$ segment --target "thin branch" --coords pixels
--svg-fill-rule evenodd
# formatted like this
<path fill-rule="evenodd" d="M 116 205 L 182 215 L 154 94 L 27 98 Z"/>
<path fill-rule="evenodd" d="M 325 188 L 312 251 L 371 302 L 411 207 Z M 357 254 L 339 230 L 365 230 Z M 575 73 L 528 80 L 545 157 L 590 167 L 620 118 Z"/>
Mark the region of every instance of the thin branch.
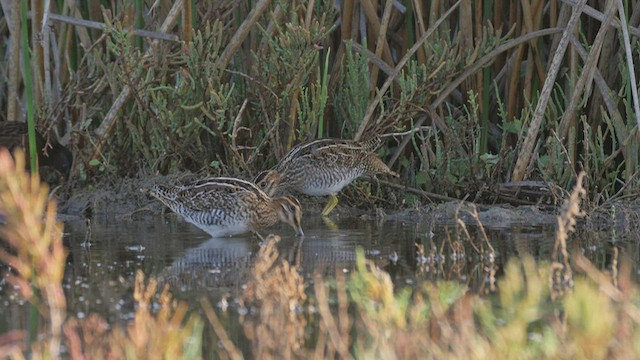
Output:
<path fill-rule="evenodd" d="M 101 22 L 92 21 L 53 13 L 48 13 L 48 17 L 53 20 L 78 26 L 100 30 L 104 31 L 106 25 Z M 180 41 L 179 36 L 172 34 L 139 29 L 124 30 L 125 31 L 129 31 L 137 36 L 169 41 Z M 29 19 L 33 17 L 31 10 L 28 14 Z"/>

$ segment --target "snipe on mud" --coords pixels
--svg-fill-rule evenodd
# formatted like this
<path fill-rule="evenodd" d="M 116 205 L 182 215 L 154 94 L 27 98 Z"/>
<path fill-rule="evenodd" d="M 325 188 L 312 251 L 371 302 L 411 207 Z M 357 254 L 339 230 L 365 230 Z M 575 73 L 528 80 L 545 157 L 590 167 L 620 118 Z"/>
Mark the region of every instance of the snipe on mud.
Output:
<path fill-rule="evenodd" d="M 395 172 L 391 171 L 386 165 L 374 152 L 382 142 L 378 136 L 367 141 L 361 141 L 334 139 L 323 139 L 299 145 L 290 150 L 280 162 L 274 168 L 260 173 L 255 179 L 255 183 L 271 196 L 278 193 L 293 191 L 312 196 L 331 196 L 321 215 L 326 216 L 334 209 L 338 202 L 337 193 L 343 188 L 354 180 L 363 175 L 387 174 L 393 176 L 398 176 Z"/>
<path fill-rule="evenodd" d="M 68 178 L 72 166 L 73 156 L 70 150 L 56 141 L 55 139 L 51 138 L 47 141 L 43 135 L 36 131 L 36 147 L 38 151 L 38 162 L 40 167 L 50 167 L 65 179 Z M 13 121 L 0 121 L 0 148 L 4 147 L 13 153 L 14 149 L 21 148 L 27 153 L 26 157 L 29 157 L 28 153 L 29 149 L 27 136 L 28 130 L 27 124 L 23 122 Z"/>
<path fill-rule="evenodd" d="M 296 232 L 296 236 L 304 236 L 301 224 L 302 213 L 300 203 L 294 198 L 289 196 L 272 198 L 251 182 L 239 179 L 219 177 L 205 179 L 182 185 L 155 185 L 148 189 L 144 188 L 140 190 L 151 195 L 159 200 L 176 213 L 183 216 L 186 220 L 214 237 L 227 236 L 251 231 L 258 235 L 257 230 L 268 227 L 279 221 L 289 224 Z"/>

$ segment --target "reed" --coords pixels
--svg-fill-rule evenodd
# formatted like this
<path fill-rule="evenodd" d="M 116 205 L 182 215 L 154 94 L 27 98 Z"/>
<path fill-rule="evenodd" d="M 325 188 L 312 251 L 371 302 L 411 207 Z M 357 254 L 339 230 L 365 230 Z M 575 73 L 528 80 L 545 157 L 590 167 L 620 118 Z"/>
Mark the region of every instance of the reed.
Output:
<path fill-rule="evenodd" d="M 635 115 L 638 102 L 634 84 L 638 70 L 633 61 L 640 33 L 633 19 L 637 18 L 639 7 L 621 8 L 613 0 L 582 8 L 583 1 L 477 2 L 342 2 L 337 9 L 332 1 L 259 1 L 247 6 L 228 0 L 213 5 L 181 0 L 156 2 L 137 0 L 131 5 L 100 11 L 95 2 L 59 0 L 11 8 L 22 17 L 30 9 L 31 23 L 19 24 L 12 15 L 3 30 L 11 45 L 0 49 L 19 71 L 0 77 L 0 85 L 9 96 L 0 98 L 0 116 L 7 120 L 23 119 L 16 102 L 32 99 L 37 128 L 54 132 L 79 155 L 75 176 L 90 179 L 97 173 L 134 174 L 143 171 L 167 173 L 186 169 L 196 171 L 206 167 L 223 174 L 255 173 L 272 165 L 296 143 L 322 137 L 360 138 L 364 134 L 396 134 L 382 147 L 391 164 L 408 178 L 415 177 L 417 190 L 429 190 L 430 182 L 471 156 L 506 159 L 479 175 L 475 167 L 460 168 L 455 181 L 437 185 L 447 194 L 490 201 L 505 195 L 479 191 L 483 184 L 527 179 L 551 181 L 568 190 L 581 169 L 592 179 L 603 179 L 602 172 L 618 168 L 602 181 L 586 183 L 595 204 L 636 191 L 634 175 L 638 170 Z M 478 135 L 459 138 L 455 129 L 472 123 Z M 20 49 L 33 51 L 34 59 L 24 64 L 15 63 Z M 194 56 L 194 45 L 202 47 L 204 40 L 209 45 L 207 56 Z M 447 161 L 430 161 L 425 155 L 442 151 Z M 422 128 L 426 125 L 438 131 L 439 142 Z M 549 171 L 569 161 L 571 171 Z M 25 44 L 17 34 L 31 32 Z M 594 158 L 588 150 L 597 149 L 601 155 Z M 477 106 L 475 112 L 465 112 L 468 106 Z M 566 76 L 557 71 L 568 68 Z"/>

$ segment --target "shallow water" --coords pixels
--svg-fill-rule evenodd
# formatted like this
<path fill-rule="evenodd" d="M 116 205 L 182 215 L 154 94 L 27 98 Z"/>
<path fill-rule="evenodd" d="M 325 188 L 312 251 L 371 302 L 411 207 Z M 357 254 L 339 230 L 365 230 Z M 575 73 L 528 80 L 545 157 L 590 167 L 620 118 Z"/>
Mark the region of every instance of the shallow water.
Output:
<path fill-rule="evenodd" d="M 132 283 L 137 269 L 170 285 L 175 298 L 187 301 L 197 309 L 199 298 L 208 297 L 214 305 L 223 299 L 231 305 L 231 311 L 239 311 L 233 300 L 241 294 L 250 267 L 259 248 L 260 241 L 252 235 L 214 239 L 179 218 L 168 216 L 138 221 L 104 218 L 66 221 L 64 241 L 69 251 L 64 284 L 70 314 L 82 318 L 91 313 L 99 313 L 111 323 L 125 323 L 133 317 Z M 326 222 L 319 216 L 307 216 L 303 223 L 305 234 L 303 242 L 294 237 L 293 230 L 285 226 L 269 229 L 283 238 L 278 245 L 281 255 L 293 263 L 300 263 L 303 274 L 309 278 L 317 270 L 331 277 L 337 271 L 347 273 L 353 270 L 356 247 L 362 247 L 367 257 L 389 273 L 396 285 L 413 284 L 417 279 L 461 281 L 476 291 L 487 291 L 490 275 L 486 270 L 490 264 L 489 245 L 495 250 L 496 277 L 500 276 L 502 265 L 512 256 L 529 254 L 540 260 L 550 261 L 554 242 L 554 229 L 550 226 L 513 225 L 501 228 L 486 228 L 488 245 L 475 227 L 469 226 L 472 242 L 453 224 L 435 224 L 431 221 L 390 221 L 343 217 L 333 217 L 333 223 Z M 591 232 L 581 235 L 571 245 L 572 249 L 581 251 L 599 267 L 605 269 L 610 266 L 614 247 L 637 264 L 640 252 L 636 241 L 602 241 L 611 238 L 609 233 L 599 234 Z M 11 329 L 26 329 L 29 307 L 14 294 L 3 278 L 0 282 L 0 335 Z M 453 254 L 457 239 L 462 239 L 459 253 Z M 424 252 L 418 253 L 416 244 L 423 246 Z M 88 238 L 91 243 L 90 248 L 82 245 Z"/>

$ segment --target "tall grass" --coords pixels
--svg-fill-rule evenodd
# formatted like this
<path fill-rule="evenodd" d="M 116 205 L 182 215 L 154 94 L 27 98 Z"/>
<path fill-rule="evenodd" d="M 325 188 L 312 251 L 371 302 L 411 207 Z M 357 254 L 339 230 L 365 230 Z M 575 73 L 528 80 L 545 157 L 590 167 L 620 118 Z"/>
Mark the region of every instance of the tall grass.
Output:
<path fill-rule="evenodd" d="M 632 56 L 637 53 L 640 30 L 627 20 L 637 18 L 638 7 L 621 8 L 612 0 L 584 7 L 565 1 L 503 2 L 400 2 L 262 1 L 244 4 L 233 1 L 210 3 L 138 0 L 131 5 L 100 10 L 94 2 L 49 1 L 50 8 L 22 9 L 21 15 L 32 9 L 32 26 L 22 23 L 23 33 L 31 32 L 31 44 L 18 44 L 13 20 L 4 30 L 11 46 L 0 49 L 14 59 L 16 49 L 31 50 L 35 56 L 26 58 L 19 76 L 0 77 L 0 85 L 9 95 L 32 89 L 36 108 L 26 113 L 38 114 L 37 128 L 55 132 L 77 153 L 76 176 L 89 179 L 97 173 L 134 174 L 143 171 L 166 173 L 186 169 L 248 176 L 272 165 L 296 143 L 322 137 L 358 137 L 392 133 L 381 153 L 388 154 L 388 161 L 418 188 L 428 191 L 432 173 L 445 173 L 470 157 L 503 158 L 480 175 L 470 166 L 455 176 L 465 180 L 438 187 L 448 194 L 490 200 L 503 196 L 499 191 L 478 193 L 487 183 L 545 179 L 567 189 L 582 169 L 591 179 L 603 179 L 602 170 L 614 171 L 598 184 L 587 182 L 596 205 L 612 196 L 633 194 L 637 188 L 634 175 L 638 172 L 636 67 Z M 23 119 L 14 106 L 17 98 L 0 97 L 0 113 L 7 120 Z M 424 155 L 441 151 L 424 126 L 432 127 L 444 147 L 446 162 L 430 161 Z M 474 137 L 459 136 L 456 128 L 472 125 Z M 568 163 L 572 171 L 548 172 Z M 463 110 L 470 105 L 477 106 L 475 114 Z M 538 166 L 543 157 L 547 165 Z"/>

